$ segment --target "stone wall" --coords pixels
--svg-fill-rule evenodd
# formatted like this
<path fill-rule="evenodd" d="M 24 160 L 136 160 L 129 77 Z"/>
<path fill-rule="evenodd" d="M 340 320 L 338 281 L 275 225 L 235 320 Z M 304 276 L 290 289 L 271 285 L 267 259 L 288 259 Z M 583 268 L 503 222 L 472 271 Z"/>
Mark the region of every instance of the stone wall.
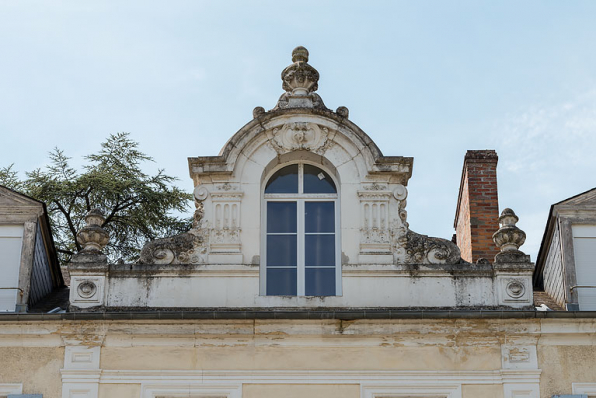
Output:
<path fill-rule="evenodd" d="M 596 350 L 594 339 L 596 324 L 593 319 L 461 319 L 333 320 L 226 320 L 162 321 L 157 319 L 141 321 L 58 321 L 0 322 L 0 354 L 5 366 L 0 367 L 0 388 L 20 388 L 21 393 L 40 393 L 49 398 L 77 396 L 81 398 L 183 396 L 183 394 L 238 398 L 286 396 L 292 397 L 341 396 L 351 397 L 440 395 L 451 398 L 494 397 L 549 397 L 554 394 L 596 393 L 596 370 L 592 365 Z"/>

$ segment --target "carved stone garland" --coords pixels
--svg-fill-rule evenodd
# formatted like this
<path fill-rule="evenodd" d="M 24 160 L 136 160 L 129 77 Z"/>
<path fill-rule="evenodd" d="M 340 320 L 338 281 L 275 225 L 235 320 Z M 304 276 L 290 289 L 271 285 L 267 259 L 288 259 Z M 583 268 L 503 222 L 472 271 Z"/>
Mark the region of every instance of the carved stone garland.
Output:
<path fill-rule="evenodd" d="M 277 127 L 267 132 L 269 142 L 275 151 L 281 154 L 299 150 L 311 151 L 322 156 L 333 144 L 336 131 L 314 123 L 300 122 L 294 122 L 292 123 L 287 123 L 280 127 Z"/>

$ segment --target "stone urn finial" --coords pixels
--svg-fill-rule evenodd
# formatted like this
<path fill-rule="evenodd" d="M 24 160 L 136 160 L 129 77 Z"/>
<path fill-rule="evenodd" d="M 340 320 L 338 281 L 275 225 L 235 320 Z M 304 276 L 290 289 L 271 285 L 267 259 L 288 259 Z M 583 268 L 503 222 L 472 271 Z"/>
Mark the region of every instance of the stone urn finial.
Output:
<path fill-rule="evenodd" d="M 109 241 L 109 233 L 101 227 L 106 219 L 100 209 L 91 209 L 85 217 L 86 226 L 81 229 L 77 234 L 77 240 L 84 248 L 80 252 L 95 253 L 101 253 L 102 249 L 106 246 Z"/>
<path fill-rule="evenodd" d="M 502 212 L 499 218 L 499 223 L 501 226 L 499 230 L 493 234 L 493 241 L 495 242 L 496 246 L 500 248 L 501 252 L 506 252 L 519 251 L 519 247 L 524 244 L 526 237 L 525 232 L 518 228 L 516 225 L 519 219 L 511 208 L 505 208 Z"/>
<path fill-rule="evenodd" d="M 299 46 L 292 51 L 292 60 L 293 64 L 284 69 L 281 76 L 283 81 L 282 88 L 287 92 L 293 95 L 301 96 L 305 96 L 317 90 L 318 86 L 319 74 L 317 70 L 307 63 L 309 55 L 308 51 L 305 47 Z"/>

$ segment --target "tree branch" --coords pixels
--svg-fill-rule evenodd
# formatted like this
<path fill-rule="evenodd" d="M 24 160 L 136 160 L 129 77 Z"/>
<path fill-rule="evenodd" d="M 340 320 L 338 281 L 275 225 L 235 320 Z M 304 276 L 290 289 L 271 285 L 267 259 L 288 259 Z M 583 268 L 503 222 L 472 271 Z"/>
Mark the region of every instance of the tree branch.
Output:
<path fill-rule="evenodd" d="M 77 234 L 77 231 L 72 221 L 69 212 L 68 214 L 62 205 L 62 204 L 55 200 L 54 202 L 58 207 L 65 217 L 70 231 L 73 237 L 73 239 L 77 248 L 77 250 L 81 250 L 81 247 L 76 238 Z"/>

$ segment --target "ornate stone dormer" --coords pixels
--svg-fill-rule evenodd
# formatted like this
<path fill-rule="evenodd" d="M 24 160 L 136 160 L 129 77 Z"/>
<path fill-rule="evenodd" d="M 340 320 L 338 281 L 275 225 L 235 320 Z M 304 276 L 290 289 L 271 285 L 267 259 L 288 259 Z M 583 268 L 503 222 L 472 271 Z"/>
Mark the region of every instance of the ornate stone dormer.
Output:
<path fill-rule="evenodd" d="M 308 51 L 305 47 L 299 46 L 292 51 L 292 64 L 285 68 L 281 73 L 282 87 L 286 92 L 280 98 L 274 110 L 288 108 L 306 108 L 327 109 L 319 95 L 314 92 L 318 89 L 319 72 L 308 63 L 309 55 Z"/>

